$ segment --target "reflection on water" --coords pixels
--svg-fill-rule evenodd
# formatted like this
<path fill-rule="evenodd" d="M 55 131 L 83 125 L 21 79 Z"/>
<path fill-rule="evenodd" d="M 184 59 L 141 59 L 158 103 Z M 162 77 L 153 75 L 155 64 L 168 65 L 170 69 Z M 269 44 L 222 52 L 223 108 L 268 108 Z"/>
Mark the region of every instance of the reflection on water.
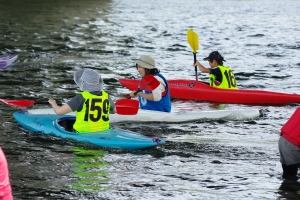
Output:
<path fill-rule="evenodd" d="M 289 199 L 300 199 L 300 183 L 296 180 L 290 180 L 286 179 L 288 180 L 284 180 L 280 186 L 279 189 L 278 193 L 284 198 Z"/>
<path fill-rule="evenodd" d="M 0 71 L 0 98 L 46 100 L 50 97 L 66 102 L 79 90 L 73 80 L 73 72 L 85 67 L 96 69 L 101 73 L 104 80 L 104 89 L 115 99 L 122 98 L 130 92 L 119 84 L 118 77 L 138 76 L 132 60 L 142 54 L 151 54 L 156 60 L 157 66 L 167 79 L 195 79 L 192 51 L 187 42 L 186 31 L 191 28 L 199 35 L 199 48 L 197 58 L 204 66 L 209 64 L 201 60 L 214 50 L 219 50 L 225 58 L 227 64 L 233 69 L 240 88 L 262 89 L 295 93 L 299 93 L 299 37 L 300 5 L 298 1 L 290 0 L 239 1 L 235 0 L 214 1 L 182 0 L 147 1 L 135 0 L 117 1 L 113 0 L 33 1 L 27 2 L 19 0 L 9 1 L 0 0 L 0 53 L 16 53 L 19 57 L 15 64 L 4 71 Z M 166 145 L 153 149 L 134 151 L 115 149 L 104 149 L 24 130 L 17 125 L 11 114 L 20 108 L 0 104 L 0 144 L 5 152 L 9 164 L 11 181 L 15 199 L 187 199 L 268 199 L 298 197 L 298 183 L 285 181 L 281 178 L 281 168 L 277 146 L 279 130 L 295 110 L 296 106 L 267 107 L 259 106 L 253 107 L 264 110 L 264 116 L 258 119 L 242 121 L 210 120 L 170 124 L 162 123 L 141 123 L 133 122 L 113 124 L 117 127 L 163 138 L 167 141 Z M 186 110 L 197 110 L 220 109 L 220 107 L 205 103 L 192 101 L 172 100 L 175 107 Z M 243 105 L 222 105 L 221 108 L 232 109 L 249 108 Z M 198 72 L 199 80 L 208 81 L 208 75 Z M 30 108 L 46 108 L 38 104 Z"/>
<path fill-rule="evenodd" d="M 71 188 L 75 190 L 83 191 L 88 192 L 99 192 L 106 189 L 105 185 L 108 183 L 107 171 L 105 169 L 109 167 L 110 163 L 103 160 L 103 156 L 107 153 L 103 150 L 98 150 L 86 149 L 82 147 L 74 147 L 74 151 L 75 155 L 74 159 L 72 161 L 72 165 L 74 169 L 74 173 L 73 176 L 78 179 L 73 183 Z"/>

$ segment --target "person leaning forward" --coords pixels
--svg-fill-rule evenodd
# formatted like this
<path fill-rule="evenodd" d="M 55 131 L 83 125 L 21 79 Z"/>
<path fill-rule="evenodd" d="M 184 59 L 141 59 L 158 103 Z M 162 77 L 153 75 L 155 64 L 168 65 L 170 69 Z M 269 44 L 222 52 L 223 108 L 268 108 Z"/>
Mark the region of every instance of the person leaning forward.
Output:
<path fill-rule="evenodd" d="M 109 129 L 110 125 L 109 116 L 110 113 L 115 113 L 115 107 L 114 103 L 108 94 L 103 89 L 103 83 L 102 79 L 100 75 L 97 71 L 90 69 L 82 69 L 75 72 L 74 76 L 74 80 L 76 84 L 80 87 L 81 92 L 74 97 L 72 99 L 62 106 L 58 106 L 55 100 L 50 98 L 48 101 L 53 108 L 56 114 L 63 115 L 73 111 L 76 113 L 76 120 L 73 126 L 74 131 L 79 133 L 88 132 L 93 132 L 105 130 Z"/>
<path fill-rule="evenodd" d="M 209 73 L 210 79 L 209 77 L 210 86 L 217 88 L 228 89 L 238 89 L 238 88 L 235 77 L 230 67 L 226 66 L 223 65 L 223 61 L 225 61 L 222 55 L 217 51 L 214 51 L 210 53 L 208 57 L 207 57 L 202 60 L 208 61 L 211 68 L 207 68 L 202 65 L 199 61 L 194 62 L 194 66 L 196 66 L 204 73 Z"/>

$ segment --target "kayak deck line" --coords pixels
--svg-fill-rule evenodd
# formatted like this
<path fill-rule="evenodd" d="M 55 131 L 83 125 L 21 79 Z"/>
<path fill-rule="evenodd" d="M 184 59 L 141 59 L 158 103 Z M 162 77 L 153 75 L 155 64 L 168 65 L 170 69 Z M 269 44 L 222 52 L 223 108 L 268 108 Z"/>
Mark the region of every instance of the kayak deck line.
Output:
<path fill-rule="evenodd" d="M 186 122 L 200 120 L 210 120 L 214 119 L 233 120 L 243 120 L 256 119 L 263 116 L 263 111 L 259 109 L 254 109 L 244 109 L 222 110 L 217 110 L 195 111 L 187 111 L 183 110 L 177 111 L 173 111 L 169 113 L 165 112 L 146 110 L 140 109 L 136 115 L 128 115 L 110 114 L 110 122 L 113 123 L 128 121 L 143 122 L 166 122 L 171 123 Z M 43 109 L 33 109 L 25 111 L 31 114 L 55 114 L 52 108 L 47 108 Z M 67 114 L 75 117 L 75 112 Z"/>

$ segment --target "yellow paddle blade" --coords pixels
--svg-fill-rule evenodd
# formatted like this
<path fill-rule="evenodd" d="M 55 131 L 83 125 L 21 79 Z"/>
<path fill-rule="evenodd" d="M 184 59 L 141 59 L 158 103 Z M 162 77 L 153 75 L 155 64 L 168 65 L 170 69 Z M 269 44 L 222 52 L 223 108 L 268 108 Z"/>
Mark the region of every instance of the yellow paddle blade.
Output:
<path fill-rule="evenodd" d="M 189 44 L 193 50 L 193 54 L 194 52 L 195 54 L 198 49 L 198 37 L 197 32 L 196 34 L 193 30 L 189 29 L 187 32 L 187 39 Z"/>

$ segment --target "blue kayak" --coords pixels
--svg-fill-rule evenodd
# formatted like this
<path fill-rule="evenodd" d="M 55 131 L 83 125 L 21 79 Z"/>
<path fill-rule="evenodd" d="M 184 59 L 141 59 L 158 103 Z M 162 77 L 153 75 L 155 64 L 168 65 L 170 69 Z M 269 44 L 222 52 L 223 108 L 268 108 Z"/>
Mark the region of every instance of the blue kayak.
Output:
<path fill-rule="evenodd" d="M 69 131 L 72 129 L 75 120 L 75 116 L 67 115 L 45 114 L 31 114 L 23 110 L 13 113 L 13 115 L 17 122 L 26 129 L 36 132 L 40 132 L 44 134 L 48 134 L 68 139 L 72 139 L 81 142 L 85 142 L 94 144 L 102 147 L 115 148 L 121 148 L 133 150 L 142 149 L 153 147 L 165 144 L 165 141 L 155 138 L 147 137 L 135 132 L 130 131 L 116 128 L 113 127 L 108 130 L 96 132 L 84 133 L 79 134 L 74 132 Z"/>

